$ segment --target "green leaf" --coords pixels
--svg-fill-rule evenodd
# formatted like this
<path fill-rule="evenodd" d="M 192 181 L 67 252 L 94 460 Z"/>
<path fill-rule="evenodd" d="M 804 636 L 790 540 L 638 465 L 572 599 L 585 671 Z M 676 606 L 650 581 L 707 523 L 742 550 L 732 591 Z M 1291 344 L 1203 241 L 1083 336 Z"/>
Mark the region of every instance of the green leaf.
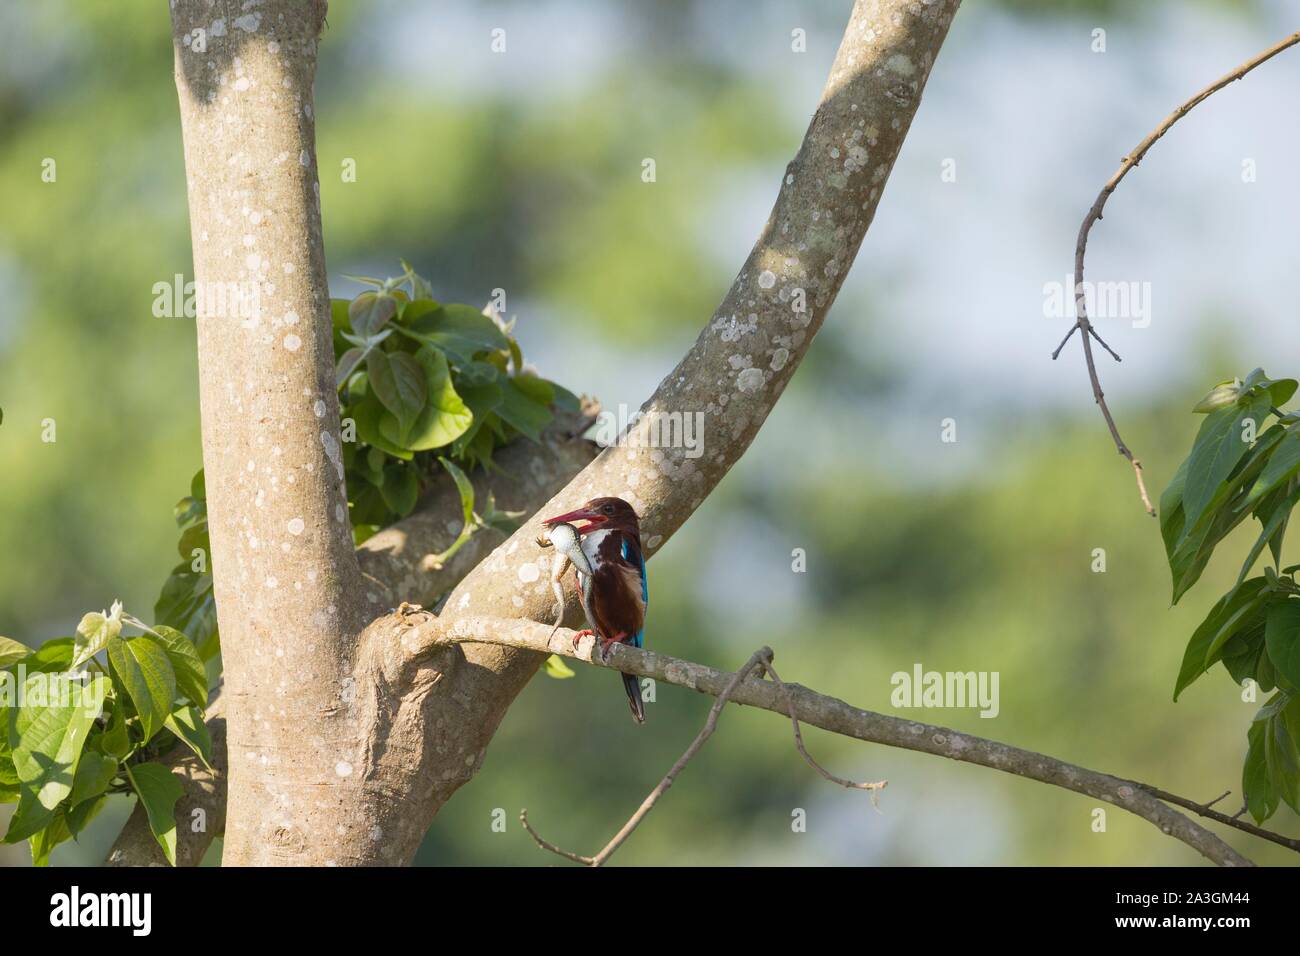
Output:
<path fill-rule="evenodd" d="M 78 836 L 100 811 L 106 803 L 108 794 L 104 794 L 83 802 L 65 811 L 65 816 L 68 827 L 74 838 Z"/>
<path fill-rule="evenodd" d="M 1273 380 L 1269 378 L 1262 368 L 1254 368 L 1241 384 L 1241 391 L 1244 399 L 1247 392 L 1253 392 L 1258 395 L 1267 395 L 1271 403 L 1279 406 L 1285 404 L 1294 394 L 1298 383 L 1293 379 Z"/>
<path fill-rule="evenodd" d="M 1172 560 L 1184 523 L 1184 516 L 1182 506 L 1182 497 L 1186 479 L 1188 460 L 1184 459 L 1166 489 L 1162 492 L 1159 503 L 1160 523 L 1162 536 L 1168 557 Z"/>
<path fill-rule="evenodd" d="M 458 371 L 456 378 L 458 388 L 487 386 L 496 382 L 501 374 L 497 367 L 488 362 L 478 361 L 473 361 L 462 366 Z"/>
<path fill-rule="evenodd" d="M 511 380 L 518 390 L 522 392 L 536 404 L 547 407 L 555 400 L 555 388 L 550 382 L 536 375 L 529 373 L 522 373 L 512 376 Z"/>
<path fill-rule="evenodd" d="M 1275 557 L 1280 549 L 1281 539 L 1293 507 L 1300 499 L 1300 486 L 1287 495 L 1278 495 L 1279 501 L 1268 503 L 1267 507 L 1261 505 L 1257 512 L 1263 525 L 1261 533 L 1244 561 L 1238 580 L 1243 581 L 1267 544 L 1273 544 Z"/>
<path fill-rule="evenodd" d="M 417 296 L 405 304 L 400 313 L 400 326 L 399 331 L 411 331 L 411 327 L 419 320 L 440 312 L 443 308 L 442 304 L 431 297 Z M 430 318 L 425 321 L 432 321 Z"/>
<path fill-rule="evenodd" d="M 1173 697 L 1176 702 L 1181 693 L 1219 659 L 1219 651 L 1229 639 L 1248 624 L 1251 615 L 1258 613 L 1262 606 L 1261 599 L 1268 597 L 1264 589 L 1267 583 L 1263 577 L 1256 577 L 1236 586 L 1221 598 L 1211 609 L 1188 643 L 1177 679 Z"/>
<path fill-rule="evenodd" d="M 574 671 L 566 664 L 562 658 L 556 655 L 551 655 L 546 658 L 543 666 L 547 676 L 558 679 L 566 679 L 576 676 Z"/>
<path fill-rule="evenodd" d="M 460 396 L 472 414 L 471 426 L 457 438 L 452 447 L 453 456 L 463 457 L 464 449 L 473 441 L 479 430 L 494 419 L 493 412 L 498 409 L 504 400 L 504 391 L 501 385 L 497 382 L 480 385 L 466 385 L 463 378 L 456 381 L 456 388 Z"/>
<path fill-rule="evenodd" d="M 191 523 L 206 516 L 206 502 L 191 496 L 186 496 L 178 501 L 174 508 L 174 517 L 178 527 L 184 528 Z"/>
<path fill-rule="evenodd" d="M 1289 599 L 1274 604 L 1269 608 L 1265 632 L 1265 642 L 1269 658 L 1278 673 L 1295 687 L 1300 687 L 1300 599 Z"/>
<path fill-rule="evenodd" d="M 17 664 L 29 656 L 32 652 L 30 648 L 16 641 L 0 636 L 0 670 L 6 669 Z"/>
<path fill-rule="evenodd" d="M 405 274 L 411 282 L 412 296 L 413 300 L 432 300 L 433 296 L 432 287 L 428 281 L 423 278 L 404 260 L 399 260 Z"/>
<path fill-rule="evenodd" d="M 10 743 L 10 734 L 11 720 L 15 710 L 10 707 L 0 705 L 0 788 L 16 787 L 19 780 L 13 761 L 12 749 Z"/>
<path fill-rule="evenodd" d="M 128 756 L 132 749 L 129 733 L 126 726 L 125 703 L 119 703 L 114 709 L 104 733 L 100 739 L 100 744 L 105 754 L 120 760 Z"/>
<path fill-rule="evenodd" d="M 385 469 L 383 485 L 378 489 L 386 506 L 402 518 L 409 515 L 417 504 L 419 492 L 419 480 L 415 468 L 401 463 L 394 463 Z"/>
<path fill-rule="evenodd" d="M 504 379 L 502 383 L 503 391 L 503 400 L 496 413 L 503 420 L 533 441 L 540 441 L 542 430 L 549 424 L 553 417 L 548 408 L 537 403 L 528 390 L 530 384 L 521 389 L 518 379 L 529 376 L 517 376 Z"/>
<path fill-rule="evenodd" d="M 1251 490 L 1248 500 L 1253 503 L 1286 483 L 1300 471 L 1300 432 L 1288 429 L 1271 454 L 1266 465 Z"/>
<path fill-rule="evenodd" d="M 582 403 L 580 398 L 575 394 L 557 383 L 551 382 L 554 392 L 553 403 L 559 408 L 568 412 L 577 413 L 581 411 Z"/>
<path fill-rule="evenodd" d="M 368 481 L 377 487 L 382 487 L 384 479 L 384 468 L 388 458 L 387 454 L 382 449 L 375 447 L 370 447 L 364 455 L 358 457 L 357 465 L 359 470 Z"/>
<path fill-rule="evenodd" d="M 1256 435 L 1263 431 L 1263 423 L 1269 411 L 1270 399 L 1265 395 L 1253 399 L 1245 405 L 1234 405 L 1218 409 L 1207 416 L 1198 432 L 1189 458 L 1182 503 L 1188 528 L 1194 526 L 1221 486 L 1228 478 L 1237 464 L 1250 448 L 1250 444 L 1243 440 L 1243 424 L 1249 419 L 1254 420 Z"/>
<path fill-rule="evenodd" d="M 396 417 L 389 412 L 374 397 L 367 397 L 351 407 L 350 411 L 356 424 L 357 437 L 362 441 L 380 449 L 390 455 L 407 461 L 413 458 L 413 451 L 399 445 L 385 436 L 385 431 L 397 436 L 399 429 Z M 385 426 L 385 422 L 392 423 Z"/>
<path fill-rule="evenodd" d="M 1235 683 L 1240 686 L 1248 679 L 1254 679 L 1265 692 L 1271 690 L 1271 682 L 1267 687 L 1260 675 L 1261 657 L 1266 658 L 1264 643 L 1265 617 L 1260 617 L 1241 629 L 1224 645 L 1220 656 L 1223 664 Z"/>
<path fill-rule="evenodd" d="M 1242 383 L 1234 379 L 1220 383 L 1195 405 L 1193 409 L 1194 413 L 1208 413 L 1236 402 L 1241 392 Z"/>
<path fill-rule="evenodd" d="M 105 647 L 111 639 L 120 635 L 122 624 L 121 618 L 122 610 L 121 604 L 115 602 L 109 615 L 94 612 L 84 615 L 76 630 L 73 656 L 71 666 L 76 667 L 84 663 Z"/>
<path fill-rule="evenodd" d="M 1267 722 L 1253 722 L 1248 732 L 1248 750 L 1243 767 L 1242 788 L 1248 810 L 1257 823 L 1263 823 L 1276 811 L 1279 801 L 1279 793 L 1272 787 L 1267 766 L 1264 741 L 1268 731 Z"/>
<path fill-rule="evenodd" d="M 447 458 L 440 456 L 438 460 L 454 481 L 459 495 L 462 508 L 462 524 L 466 529 L 473 524 L 473 514 L 475 495 L 473 485 L 465 474 L 460 468 Z"/>
<path fill-rule="evenodd" d="M 109 682 L 100 674 L 84 682 L 66 675 L 33 674 L 28 677 L 23 688 L 24 705 L 11 715 L 8 737 L 21 790 L 19 803 L 4 839 L 8 844 L 29 837 L 52 822 L 56 808 L 71 792 L 84 744 L 103 706 Z"/>
<path fill-rule="evenodd" d="M 171 712 L 176 693 L 175 674 L 165 649 L 149 637 L 118 638 L 108 642 L 108 655 L 112 671 L 129 696 L 139 716 L 146 744 L 163 726 L 167 715 Z"/>
<path fill-rule="evenodd" d="M 1293 379 L 1283 379 L 1274 381 L 1269 385 L 1268 390 L 1272 404 L 1279 407 L 1286 404 L 1294 395 L 1300 383 Z"/>
<path fill-rule="evenodd" d="M 30 847 L 34 867 L 48 867 L 51 852 L 57 845 L 70 839 L 72 835 L 65 816 L 64 810 L 61 806 L 55 813 L 49 824 L 30 836 Z"/>
<path fill-rule="evenodd" d="M 352 497 L 350 504 L 350 518 L 354 531 L 358 526 L 369 525 L 390 525 L 395 519 L 394 514 L 384 500 L 380 489 L 369 484 L 359 489 L 351 489 Z"/>
<path fill-rule="evenodd" d="M 207 522 L 202 521 L 184 530 L 179 538 L 177 548 L 178 554 L 184 563 L 191 568 L 196 556 L 195 552 L 199 551 L 206 555 L 210 554 L 211 545 Z"/>
<path fill-rule="evenodd" d="M 429 390 L 424 369 L 412 356 L 404 352 L 385 353 L 379 349 L 370 353 L 367 363 L 370 384 L 373 394 L 397 418 L 399 430 L 397 434 L 389 437 L 398 445 L 405 445 L 411 429 L 428 400 Z"/>
<path fill-rule="evenodd" d="M 184 792 L 179 779 L 166 768 L 156 763 L 142 763 L 133 766 L 127 765 L 126 770 L 131 784 L 145 808 L 151 830 L 161 847 L 169 863 L 175 866 L 176 840 L 175 805 Z"/>
<path fill-rule="evenodd" d="M 156 625 L 149 630 L 165 651 L 174 673 L 176 688 L 181 696 L 202 710 L 208 706 L 208 681 L 206 667 L 195 646 L 185 634 L 167 625 Z"/>
<path fill-rule="evenodd" d="M 356 370 L 362 360 L 366 355 L 366 351 L 358 346 L 347 349 L 338 359 L 335 374 L 336 388 L 341 388 Z"/>
<path fill-rule="evenodd" d="M 383 280 L 366 276 L 350 274 L 343 274 L 343 278 L 363 284 L 373 286 L 378 289 L 384 288 L 387 283 Z"/>
<path fill-rule="evenodd" d="M 154 607 L 154 620 L 182 631 L 197 648 L 202 659 L 209 660 L 219 652 L 219 640 L 210 568 L 203 573 L 192 572 L 189 561 L 174 567 Z"/>
<path fill-rule="evenodd" d="M 1279 769 L 1282 782 L 1280 789 L 1282 797 L 1295 812 L 1300 813 L 1300 749 L 1297 745 L 1300 741 L 1300 697 L 1288 697 L 1287 704 L 1280 714 L 1273 718 L 1278 753 L 1282 760 L 1282 765 Z"/>
<path fill-rule="evenodd" d="M 481 519 L 484 525 L 502 532 L 507 535 L 513 534 L 521 525 L 520 519 L 527 513 L 522 510 L 500 510 L 496 508 L 494 493 L 489 490 L 485 509 Z"/>
<path fill-rule="evenodd" d="M 23 662 L 28 674 L 61 672 L 70 669 L 74 651 L 74 637 L 62 637 L 47 640 Z"/>
<path fill-rule="evenodd" d="M 414 314 L 408 324 L 410 332 L 414 337 L 451 355 L 461 363 L 470 363 L 478 352 L 503 350 L 509 347 L 508 339 L 493 320 L 474 307 L 461 304 L 448 304 L 437 308 Z"/>
<path fill-rule="evenodd" d="M 192 706 L 180 708 L 169 715 L 165 723 L 166 728 L 186 744 L 201 760 L 208 769 L 212 770 L 212 747 L 210 735 L 201 711 Z"/>
<path fill-rule="evenodd" d="M 118 760 L 99 753 L 92 749 L 87 749 L 82 755 L 77 767 L 72 788 L 67 800 L 67 806 L 72 807 L 101 795 L 107 790 L 118 770 Z"/>
<path fill-rule="evenodd" d="M 1245 491 L 1255 480 L 1266 464 L 1269 453 L 1283 435 L 1282 427 L 1272 426 L 1262 435 L 1247 457 L 1233 472 L 1228 481 L 1221 484 L 1201 518 L 1189 532 L 1181 521 L 1181 505 L 1173 510 L 1167 527 L 1162 527 L 1173 580 L 1173 600 L 1175 604 L 1200 576 L 1218 543 L 1251 513 L 1251 506 L 1244 503 Z"/>
<path fill-rule="evenodd" d="M 1300 812 L 1300 757 L 1297 753 L 1295 742 L 1291 736 L 1283 711 L 1265 721 L 1265 757 L 1272 786 L 1288 805 Z"/>
<path fill-rule="evenodd" d="M 428 401 L 412 428 L 405 446 L 415 451 L 429 450 L 449 445 L 470 427 L 474 416 L 454 388 L 445 354 L 427 345 L 417 351 L 415 358 L 424 371 L 428 388 Z"/>
<path fill-rule="evenodd" d="M 368 291 L 360 294 L 352 300 L 348 310 L 351 327 L 358 336 L 367 337 L 375 335 L 396 313 L 398 303 L 394 297 L 381 292 Z"/>

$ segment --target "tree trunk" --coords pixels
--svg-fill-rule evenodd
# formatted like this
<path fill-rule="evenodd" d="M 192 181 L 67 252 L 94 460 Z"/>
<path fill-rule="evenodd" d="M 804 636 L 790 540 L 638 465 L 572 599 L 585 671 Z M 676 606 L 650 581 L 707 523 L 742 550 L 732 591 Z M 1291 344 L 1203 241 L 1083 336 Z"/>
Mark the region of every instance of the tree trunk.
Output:
<path fill-rule="evenodd" d="M 234 864 L 368 860 L 372 842 L 365 818 L 348 812 L 366 797 L 351 678 L 356 637 L 369 618 L 356 599 L 363 589 L 351 537 L 340 447 L 339 409 L 333 375 L 332 335 L 320 216 L 312 105 L 317 40 L 325 13 L 325 2 L 269 1 L 245 13 L 240 3 L 179 0 L 172 5 L 177 84 L 184 139 L 196 285 L 201 293 L 240 287 L 257 310 L 205 309 L 218 297 L 206 294 L 197 319 L 204 464 L 209 505 L 215 594 L 222 638 L 229 745 L 229 786 L 225 859 Z"/>

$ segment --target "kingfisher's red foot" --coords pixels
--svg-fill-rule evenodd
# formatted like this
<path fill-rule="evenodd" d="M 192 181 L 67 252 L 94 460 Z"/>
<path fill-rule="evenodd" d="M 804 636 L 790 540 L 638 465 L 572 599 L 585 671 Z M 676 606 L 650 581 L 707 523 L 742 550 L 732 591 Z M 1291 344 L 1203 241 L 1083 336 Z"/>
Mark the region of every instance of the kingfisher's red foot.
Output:
<path fill-rule="evenodd" d="M 586 636 L 593 636 L 594 632 L 589 629 L 584 629 L 574 633 L 572 641 L 572 647 L 576 650 L 582 638 Z"/>
<path fill-rule="evenodd" d="M 603 662 L 607 661 L 610 647 L 615 643 L 619 642 L 612 639 L 608 639 L 601 638 L 599 649 L 601 660 Z"/>

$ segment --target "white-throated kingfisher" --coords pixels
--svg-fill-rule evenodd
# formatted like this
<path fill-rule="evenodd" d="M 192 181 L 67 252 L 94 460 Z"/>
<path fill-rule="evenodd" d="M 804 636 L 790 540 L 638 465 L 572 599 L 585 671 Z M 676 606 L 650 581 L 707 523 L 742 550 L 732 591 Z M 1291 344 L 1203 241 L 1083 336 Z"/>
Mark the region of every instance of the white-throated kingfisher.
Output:
<path fill-rule="evenodd" d="M 586 522 L 577 526 L 581 549 L 591 568 L 591 579 L 588 586 L 578 585 L 579 597 L 590 628 L 575 635 L 575 640 L 586 634 L 594 634 L 599 640 L 600 653 L 604 660 L 612 643 L 627 643 L 639 648 L 643 646 L 648 593 L 645 563 L 640 538 L 638 516 L 628 502 L 616 497 L 600 497 L 587 502 L 582 508 L 544 521 L 545 525 Z M 645 714 L 638 681 L 634 675 L 621 674 L 634 720 L 644 723 Z"/>

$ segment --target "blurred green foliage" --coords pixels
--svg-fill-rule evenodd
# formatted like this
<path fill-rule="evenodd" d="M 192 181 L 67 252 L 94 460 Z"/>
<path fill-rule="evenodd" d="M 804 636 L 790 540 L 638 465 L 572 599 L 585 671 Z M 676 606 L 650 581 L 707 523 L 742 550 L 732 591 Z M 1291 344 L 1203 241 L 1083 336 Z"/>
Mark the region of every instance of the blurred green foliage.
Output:
<path fill-rule="evenodd" d="M 863 300 L 841 302 L 812 355 L 744 461 L 652 565 L 648 647 L 725 667 L 739 665 L 759 644 L 773 645 L 784 678 L 890 713 L 890 675 L 913 668 L 1000 671 L 1001 714 L 988 721 L 969 711 L 904 711 L 908 716 L 982 734 L 1208 800 L 1239 785 L 1240 756 L 1254 709 L 1218 673 L 1168 700 L 1185 643 L 1213 599 L 1192 594 L 1172 611 L 1160 539 L 1091 407 L 1078 418 L 1033 407 L 987 408 L 974 392 L 945 395 L 945 409 L 898 400 L 917 368 L 868 365 L 850 346 L 877 311 Z M 582 390 L 584 364 L 564 364 L 569 347 L 614 363 L 635 356 L 664 371 L 711 313 L 737 263 L 719 260 L 712 233 L 734 224 L 705 218 L 721 193 L 755 172 L 768 184 L 792 154 L 803 126 L 773 109 L 755 74 L 726 69 L 691 36 L 692 15 L 747 15 L 748 4 L 679 3 L 615 5 L 639 47 L 547 97 L 509 88 L 453 92 L 438 69 L 416 89 L 360 40 L 367 15 L 411 8 L 399 3 L 335 3 L 321 51 L 316 114 L 326 246 L 336 294 L 354 295 L 341 275 L 381 271 L 401 254 L 430 276 L 448 300 L 482 303 L 496 287 L 510 290 L 524 337 L 548 346 L 547 376 Z M 181 145 L 165 9 L 63 0 L 6 6 L 0 14 L 0 407 L 0 632 L 29 643 L 71 631 L 85 606 L 150 607 L 175 557 L 171 506 L 200 461 L 193 326 L 151 316 L 152 285 L 191 270 Z M 1188 850 L 1136 818 L 1111 810 L 1106 834 L 1092 832 L 1092 800 L 984 770 L 806 732 L 811 752 L 838 774 L 891 781 L 877 814 L 864 796 L 829 786 L 801 763 L 778 716 L 729 707 L 714 738 L 619 856 L 619 863 L 1190 863 Z M 587 853 L 604 843 L 697 732 L 709 699 L 660 687 L 646 727 L 634 727 L 605 675 L 581 669 L 572 681 L 533 681 L 505 720 L 481 773 L 442 811 L 419 857 L 424 864 L 551 863 L 516 824 L 520 806 L 548 839 Z M 1197 384 L 1264 359 L 1218 353 L 1212 369 L 1188 369 L 1184 388 L 1124 413 L 1126 437 L 1142 451 L 1153 488 L 1163 487 L 1191 441 Z M 97 861 L 127 808 L 109 806 L 79 842 L 58 848 L 54 862 Z M 1206 596 L 1230 587 L 1249 543 L 1226 543 L 1203 576 Z M 1015 15 L 1123 13 L 1134 4 L 1004 2 Z M 958 447 L 928 439 L 950 407 L 966 409 Z M 923 437 L 903 455 L 879 423 L 898 421 Z M 1233 836 L 1259 862 L 1291 862 L 1284 850 Z M 644 155 L 659 161 L 653 191 L 638 178 Z M 806 549 L 808 573 L 791 573 L 792 549 Z M 807 833 L 791 832 L 792 809 L 808 810 Z M 1107 573 L 1092 573 L 1092 550 L 1106 548 Z M 57 182 L 40 181 L 45 157 L 57 160 Z M 45 418 L 56 420 L 57 442 L 39 441 Z M 346 158 L 356 162 L 355 184 L 337 173 Z"/>

